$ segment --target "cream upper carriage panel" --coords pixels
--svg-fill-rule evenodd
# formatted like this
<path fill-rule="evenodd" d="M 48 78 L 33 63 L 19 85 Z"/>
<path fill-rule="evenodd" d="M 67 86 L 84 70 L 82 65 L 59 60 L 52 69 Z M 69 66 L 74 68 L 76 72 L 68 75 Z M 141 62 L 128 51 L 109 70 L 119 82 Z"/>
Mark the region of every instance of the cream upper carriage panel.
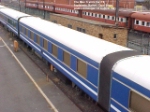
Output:
<path fill-rule="evenodd" d="M 22 22 L 44 34 L 65 45 L 70 48 L 71 48 L 76 51 L 82 54 L 99 63 L 100 63 L 103 57 L 108 54 L 111 53 L 124 50 L 132 50 L 127 48 L 126 48 L 101 39 L 76 31 L 60 25 L 58 24 L 53 23 L 48 21 L 43 20 L 39 18 L 34 17 L 30 18 L 25 18 L 21 19 L 21 23 Z"/>
<path fill-rule="evenodd" d="M 140 55 L 139 56 L 135 56 L 124 59 L 119 61 L 114 65 L 113 70 L 115 72 L 128 79 L 131 80 L 136 83 L 144 87 L 149 90 L 150 90 L 150 56 Z"/>

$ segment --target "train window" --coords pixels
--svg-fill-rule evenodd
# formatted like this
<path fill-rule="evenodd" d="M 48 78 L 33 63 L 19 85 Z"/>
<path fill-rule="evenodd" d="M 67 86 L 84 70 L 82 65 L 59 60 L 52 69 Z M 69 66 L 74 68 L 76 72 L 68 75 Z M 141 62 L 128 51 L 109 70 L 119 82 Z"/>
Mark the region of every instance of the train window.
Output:
<path fill-rule="evenodd" d="M 136 24 L 139 24 L 139 22 L 140 21 L 136 20 Z"/>
<path fill-rule="evenodd" d="M 95 17 L 95 13 L 94 12 L 92 16 Z"/>
<path fill-rule="evenodd" d="M 149 112 L 150 110 L 150 101 L 142 96 L 132 91 L 130 93 L 130 100 L 129 109 L 130 107 L 131 111 L 138 112 Z"/>
<path fill-rule="evenodd" d="M 33 41 L 34 39 L 34 33 L 32 32 L 30 32 L 30 36 Z"/>
<path fill-rule="evenodd" d="M 96 14 L 97 19 L 99 16 L 99 14 Z"/>
<path fill-rule="evenodd" d="M 44 49 L 48 50 L 48 41 L 45 39 L 43 39 L 43 45 Z"/>
<path fill-rule="evenodd" d="M 145 23 L 143 20 L 142 23 L 143 27 Z"/>
<path fill-rule="evenodd" d="M 121 18 L 121 22 L 123 22 L 123 18 Z"/>
<path fill-rule="evenodd" d="M 24 33 L 24 27 L 22 25 L 22 33 Z"/>
<path fill-rule="evenodd" d="M 14 27 L 16 27 L 16 22 L 14 22 Z"/>
<path fill-rule="evenodd" d="M 105 15 L 103 15 L 103 18 L 105 18 Z"/>
<path fill-rule="evenodd" d="M 110 16 L 107 16 L 108 19 L 110 19 Z"/>
<path fill-rule="evenodd" d="M 112 18 L 113 21 L 115 19 L 113 15 Z"/>
<path fill-rule="evenodd" d="M 8 20 L 8 23 L 11 24 L 12 24 L 12 22 L 9 18 Z"/>
<path fill-rule="evenodd" d="M 85 78 L 86 78 L 87 71 L 87 67 L 86 63 L 85 63 L 82 61 L 78 59 L 77 60 L 77 72 Z"/>
<path fill-rule="evenodd" d="M 64 63 L 68 65 L 69 67 L 70 65 L 70 54 L 64 51 L 63 54 L 63 59 Z"/>
<path fill-rule="evenodd" d="M 150 26 L 150 22 L 146 22 L 148 23 L 145 25 Z"/>
<path fill-rule="evenodd" d="M 87 17 L 88 16 L 88 12 L 86 12 Z"/>
<path fill-rule="evenodd" d="M 57 57 L 58 54 L 58 50 L 57 45 L 56 47 L 53 43 L 52 45 L 52 54 Z"/>
<path fill-rule="evenodd" d="M 37 41 L 36 39 L 37 44 L 41 45 L 40 44 L 40 36 L 36 35 L 36 37 Z"/>
<path fill-rule="evenodd" d="M 28 36 L 28 29 L 26 29 L 26 33 L 25 31 L 27 38 Z"/>

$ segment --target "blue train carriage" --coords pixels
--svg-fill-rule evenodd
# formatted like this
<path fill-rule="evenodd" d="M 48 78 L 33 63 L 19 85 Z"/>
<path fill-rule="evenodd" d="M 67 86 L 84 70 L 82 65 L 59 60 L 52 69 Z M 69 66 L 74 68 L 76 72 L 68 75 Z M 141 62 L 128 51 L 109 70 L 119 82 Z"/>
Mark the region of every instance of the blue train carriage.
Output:
<path fill-rule="evenodd" d="M 83 50 L 87 47 L 83 45 L 80 49 L 81 42 L 79 42 L 85 39 L 86 38 L 87 39 L 86 35 L 81 33 L 79 35 L 78 32 L 77 32 L 57 24 L 33 17 L 29 17 L 31 18 L 22 18 L 20 21 L 20 32 L 21 30 L 20 36 L 24 41 L 43 57 L 52 64 L 65 75 L 83 90 L 90 95 L 93 99 L 97 100 L 98 94 L 97 96 L 98 86 L 97 88 L 98 80 L 99 62 L 96 61 L 96 59 L 92 59 L 88 57 L 88 55 L 92 55 L 93 54 L 87 51 L 91 51 L 89 49 L 85 51 Z M 82 53 L 86 53 L 87 56 L 86 56 Z M 82 37 L 83 35 L 83 38 L 79 38 Z M 94 50 L 93 51 L 96 53 Z"/>
<path fill-rule="evenodd" d="M 111 92 L 110 107 L 110 111 L 113 112 L 127 112 L 131 111 L 136 112 L 149 112 L 150 110 L 150 72 L 149 68 L 150 64 L 150 57 L 148 56 L 144 56 L 138 55 L 140 56 L 137 56 L 126 58 L 117 62 L 113 68 L 111 86 Z"/>
<path fill-rule="evenodd" d="M 29 16 L 29 15 L 15 10 L 8 8 L 1 8 L 0 11 L 0 20 L 3 25 L 7 28 L 8 28 L 8 30 L 12 32 L 16 35 L 18 35 L 18 20 L 20 17 Z"/>
<path fill-rule="evenodd" d="M 94 37 L 89 35 L 84 34 L 74 30 L 64 27 L 60 25 L 43 20 L 39 18 L 31 17 L 29 18 L 22 18 L 20 21 L 20 37 L 30 46 L 43 57 L 52 64 L 71 80 L 96 101 L 99 102 L 99 94 L 100 88 L 99 90 L 100 74 L 100 62 L 102 61 L 103 57 L 111 53 L 124 50 L 131 51 L 133 51 L 132 50 L 100 39 Z"/>

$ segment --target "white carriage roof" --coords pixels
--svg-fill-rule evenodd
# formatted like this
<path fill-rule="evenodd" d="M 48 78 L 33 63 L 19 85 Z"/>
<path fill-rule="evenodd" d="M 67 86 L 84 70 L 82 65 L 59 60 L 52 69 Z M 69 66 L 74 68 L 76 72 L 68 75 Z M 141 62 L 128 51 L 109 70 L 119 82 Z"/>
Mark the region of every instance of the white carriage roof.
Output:
<path fill-rule="evenodd" d="M 131 57 L 121 60 L 114 65 L 113 69 L 116 73 L 120 74 L 128 79 L 129 79 L 142 86 L 148 89 L 149 91 L 150 89 L 150 56 L 146 56 L 145 55 L 141 56 L 135 56 Z"/>
<path fill-rule="evenodd" d="M 34 17 L 28 17 L 30 18 L 25 18 L 21 19 L 21 23 L 22 22 L 37 30 L 59 42 L 67 46 L 84 55 L 87 56 L 97 62 L 100 63 L 100 62 L 104 56 L 110 53 L 118 51 L 127 50 L 131 50 L 129 49 L 115 44 L 89 35 L 73 30 L 58 24 L 57 24 L 47 21 L 40 19 L 40 18 L 38 19 Z"/>
<path fill-rule="evenodd" d="M 3 8 L 5 6 L 0 5 L 0 8 Z"/>
<path fill-rule="evenodd" d="M 15 19 L 18 19 L 19 17 L 26 16 L 31 16 L 29 15 L 18 11 L 8 8 L 2 8 L 1 10 L 0 8 L 0 12 L 2 12 L 6 14 Z"/>

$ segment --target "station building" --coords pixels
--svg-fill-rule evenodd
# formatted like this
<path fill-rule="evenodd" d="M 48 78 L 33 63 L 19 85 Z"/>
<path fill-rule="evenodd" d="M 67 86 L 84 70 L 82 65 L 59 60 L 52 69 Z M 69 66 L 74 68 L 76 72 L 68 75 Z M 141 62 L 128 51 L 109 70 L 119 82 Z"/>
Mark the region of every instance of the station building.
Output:
<path fill-rule="evenodd" d="M 103 39 L 110 42 L 120 45 L 125 46 L 127 45 L 128 29 L 120 27 L 113 26 L 113 25 L 100 22 L 89 20 L 81 18 L 69 16 L 67 15 L 55 14 L 51 13 L 50 16 L 50 21 L 54 22 L 55 23 L 60 24 L 67 27 L 81 32 L 84 33 L 94 36 L 98 38 Z"/>

